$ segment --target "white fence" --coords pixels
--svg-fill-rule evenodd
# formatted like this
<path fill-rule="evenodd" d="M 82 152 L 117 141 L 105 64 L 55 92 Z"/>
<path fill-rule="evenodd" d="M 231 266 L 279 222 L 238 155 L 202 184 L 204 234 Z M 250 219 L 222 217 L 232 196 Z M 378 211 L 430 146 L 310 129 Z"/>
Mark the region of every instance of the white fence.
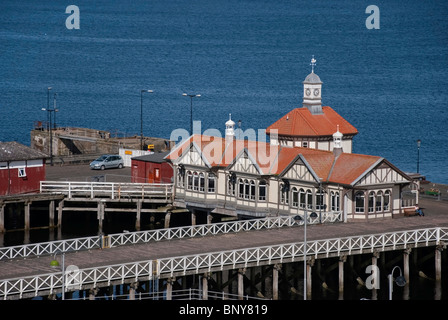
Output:
<path fill-rule="evenodd" d="M 68 280 L 74 279 L 77 281 L 66 281 L 65 291 L 84 288 L 89 285 L 94 287 L 110 285 L 112 281 L 140 281 L 171 277 L 175 275 L 183 275 L 239 268 L 251 265 L 266 265 L 286 261 L 299 261 L 309 257 L 326 257 L 333 255 L 367 253 L 376 250 L 392 250 L 398 247 L 438 245 L 443 241 L 448 241 L 448 228 L 428 228 L 423 229 L 393 232 L 381 234 L 353 236 L 349 237 L 308 241 L 306 246 L 303 242 L 258 247 L 165 258 L 118 265 L 104 266 L 80 270 Z M 15 299 L 33 295 L 37 296 L 42 291 L 51 293 L 57 290 L 61 290 L 63 285 L 63 277 L 61 273 L 52 273 L 21 278 L 9 279 L 0 281 L 0 297 Z"/>
<path fill-rule="evenodd" d="M 107 248 L 125 245 L 131 245 L 148 242 L 207 236 L 245 231 L 258 230 L 296 226 L 305 224 L 303 220 L 297 220 L 291 216 L 279 216 L 266 218 L 199 225 L 134 232 L 120 233 L 103 236 L 97 236 L 47 242 L 0 248 L 0 261 L 3 260 L 19 258 L 27 258 L 35 256 L 50 255 L 60 252 L 69 252 L 83 250 L 88 250 L 101 247 Z M 328 212 L 322 215 L 322 222 L 336 222 L 342 220 L 342 212 Z M 308 217 L 308 224 L 316 224 L 320 223 L 319 218 Z"/>
<path fill-rule="evenodd" d="M 172 184 L 131 183 L 98 182 L 53 181 L 40 181 L 40 192 L 43 193 L 62 194 L 67 195 L 69 199 L 80 197 L 98 198 L 102 198 L 106 197 L 112 199 L 130 198 L 153 199 L 164 199 L 168 201 L 171 197 L 173 188 Z"/>

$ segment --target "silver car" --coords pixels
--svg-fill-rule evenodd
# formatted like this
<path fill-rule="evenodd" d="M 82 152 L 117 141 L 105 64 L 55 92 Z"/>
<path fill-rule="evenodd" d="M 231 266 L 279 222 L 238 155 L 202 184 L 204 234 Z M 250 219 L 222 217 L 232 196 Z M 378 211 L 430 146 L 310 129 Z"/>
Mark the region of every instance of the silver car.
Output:
<path fill-rule="evenodd" d="M 90 168 L 93 169 L 100 169 L 102 170 L 110 168 L 122 168 L 124 164 L 124 162 L 121 156 L 117 155 L 103 155 L 98 158 L 90 163 Z"/>

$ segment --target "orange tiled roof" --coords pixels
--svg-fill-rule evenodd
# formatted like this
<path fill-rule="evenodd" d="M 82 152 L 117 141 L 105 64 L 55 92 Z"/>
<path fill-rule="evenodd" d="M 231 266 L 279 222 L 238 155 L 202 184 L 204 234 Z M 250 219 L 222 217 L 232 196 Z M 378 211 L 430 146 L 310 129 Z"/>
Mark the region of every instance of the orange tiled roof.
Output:
<path fill-rule="evenodd" d="M 383 158 L 376 156 L 347 153 L 342 153 L 337 159 L 332 151 L 328 151 L 299 147 L 275 146 L 265 142 L 234 140 L 234 143 L 227 145 L 225 138 L 199 135 L 194 135 L 178 146 L 167 155 L 165 159 L 173 161 L 180 157 L 183 153 L 188 151 L 193 142 L 200 149 L 205 160 L 212 166 L 219 166 L 226 167 L 230 166 L 242 150 L 246 149 L 264 175 L 273 174 L 280 175 L 286 172 L 286 170 L 298 157 L 302 157 L 314 174 L 324 182 L 341 183 L 339 184 L 350 185 L 354 182 L 364 173 Z"/>
<path fill-rule="evenodd" d="M 322 106 L 323 114 L 313 115 L 308 109 L 303 107 L 294 109 L 268 127 L 266 131 L 269 134 L 273 130 L 278 130 L 278 135 L 295 136 L 330 136 L 337 131 L 337 127 L 339 124 L 339 131 L 344 135 L 354 135 L 358 133 L 357 129 L 330 107 L 328 106 Z"/>

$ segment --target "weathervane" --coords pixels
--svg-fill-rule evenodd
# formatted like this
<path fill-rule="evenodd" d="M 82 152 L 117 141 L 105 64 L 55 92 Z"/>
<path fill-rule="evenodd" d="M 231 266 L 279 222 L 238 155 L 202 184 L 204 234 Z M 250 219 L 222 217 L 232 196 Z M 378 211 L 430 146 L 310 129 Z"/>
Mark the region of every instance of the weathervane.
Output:
<path fill-rule="evenodd" d="M 314 67 L 316 64 L 316 58 L 315 60 L 314 55 L 312 55 L 311 63 L 310 64 L 312 67 L 312 73 L 314 73 Z"/>

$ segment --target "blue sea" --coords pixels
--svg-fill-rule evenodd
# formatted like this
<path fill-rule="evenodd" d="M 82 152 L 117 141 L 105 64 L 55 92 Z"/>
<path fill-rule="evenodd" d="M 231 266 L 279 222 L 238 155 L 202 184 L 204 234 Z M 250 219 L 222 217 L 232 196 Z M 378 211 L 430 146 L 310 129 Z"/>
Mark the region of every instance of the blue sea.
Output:
<path fill-rule="evenodd" d="M 190 127 L 190 99 L 181 93 L 202 95 L 193 100 L 193 119 L 201 122 L 202 131 L 213 128 L 223 131 L 230 112 L 234 121 L 241 120 L 243 130 L 265 128 L 292 109 L 302 105 L 302 82 L 311 70 L 310 61 L 313 54 L 317 61 L 315 71 L 323 82 L 323 104 L 330 106 L 356 127 L 360 133 L 354 138 L 354 152 L 383 156 L 403 171 L 416 172 L 419 160 L 420 172 L 433 182 L 448 183 L 448 0 L 375 1 L 355 0 L 278 1 L 270 0 L 133 0 L 86 1 L 0 0 L 0 141 L 17 141 L 30 146 L 30 132 L 35 121 L 46 121 L 47 88 L 51 87 L 51 106 L 56 92 L 57 120 L 59 126 L 85 127 L 111 131 L 121 135 L 140 134 L 140 91 L 147 88 L 155 92 L 143 94 L 143 131 L 146 136 L 169 138 L 174 129 Z M 79 29 L 67 29 L 66 20 L 72 15 L 65 10 L 71 3 L 79 8 Z M 379 29 L 368 29 L 365 22 L 372 13 L 365 10 L 371 3 L 379 8 Z M 419 138 L 421 142 L 419 159 L 416 142 Z"/>

